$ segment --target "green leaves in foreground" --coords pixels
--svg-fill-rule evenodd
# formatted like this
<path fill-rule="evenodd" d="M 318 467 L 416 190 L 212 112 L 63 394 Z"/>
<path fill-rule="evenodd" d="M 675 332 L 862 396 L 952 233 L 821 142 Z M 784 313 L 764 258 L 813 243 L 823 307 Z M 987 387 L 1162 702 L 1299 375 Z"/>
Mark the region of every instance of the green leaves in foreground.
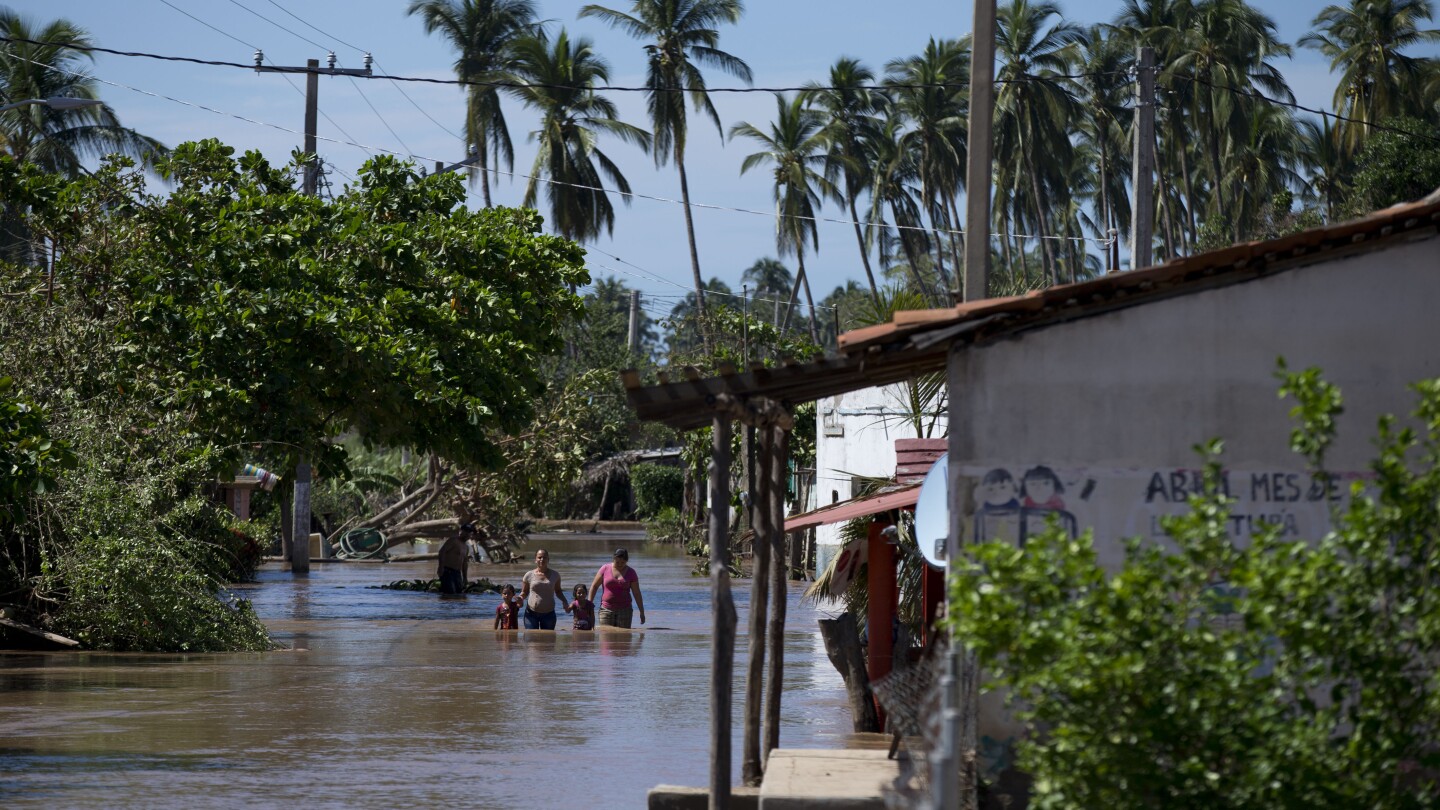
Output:
<path fill-rule="evenodd" d="M 1129 543 L 1123 568 L 1110 574 L 1098 566 L 1091 536 L 1073 540 L 1056 531 L 1028 541 L 1024 551 L 995 542 L 971 549 L 971 565 L 953 577 L 951 630 L 978 653 L 990 689 L 1003 689 L 1030 731 L 1019 743 L 1019 767 L 1033 775 L 1037 807 L 1296 808 L 1331 807 L 1403 808 L 1432 806 L 1440 758 L 1440 692 L 1431 666 L 1440 654 L 1440 602 L 1434 589 L 1440 514 L 1440 381 L 1417 384 L 1419 431 L 1382 421 L 1373 484 L 1356 488 L 1332 535 L 1307 543 L 1281 541 L 1276 532 L 1261 532 L 1246 549 L 1236 548 L 1225 533 L 1230 506 L 1217 487 L 1191 499 L 1189 513 L 1165 522 L 1173 549 Z M 1284 392 L 1299 399 L 1295 443 L 1317 463 L 1331 437 L 1339 392 L 1309 371 L 1284 375 Z M 1210 482 L 1219 475 L 1218 443 L 1205 449 Z"/>

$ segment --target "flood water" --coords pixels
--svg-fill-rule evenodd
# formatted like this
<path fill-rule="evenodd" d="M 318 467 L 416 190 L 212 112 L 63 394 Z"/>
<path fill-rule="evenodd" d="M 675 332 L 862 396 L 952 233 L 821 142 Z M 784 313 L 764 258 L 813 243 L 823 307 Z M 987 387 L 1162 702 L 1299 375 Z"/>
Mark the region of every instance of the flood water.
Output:
<path fill-rule="evenodd" d="M 648 788 L 660 783 L 706 785 L 709 765 L 710 599 L 707 579 L 689 574 L 695 561 L 674 547 L 577 535 L 531 539 L 522 556 L 545 546 L 567 589 L 590 579 L 618 543 L 628 546 L 641 583 L 649 624 L 634 633 L 498 632 L 491 629 L 498 595 L 441 601 L 436 595 L 373 589 L 391 580 L 432 577 L 435 562 L 313 565 L 309 577 L 295 578 L 275 563 L 266 565 L 255 584 L 236 589 L 252 600 L 277 642 L 293 649 L 274 653 L 181 655 L 0 653 L 0 807 L 47 807 L 427 806 L 641 808 Z M 839 747 L 851 728 L 842 682 L 826 658 L 816 628 L 817 610 L 799 603 L 803 583 L 791 583 L 786 639 L 782 747 Z M 738 773 L 749 579 L 735 581 L 740 636 L 736 651 L 735 760 Z M 527 566 L 472 566 L 469 575 L 517 585 Z"/>

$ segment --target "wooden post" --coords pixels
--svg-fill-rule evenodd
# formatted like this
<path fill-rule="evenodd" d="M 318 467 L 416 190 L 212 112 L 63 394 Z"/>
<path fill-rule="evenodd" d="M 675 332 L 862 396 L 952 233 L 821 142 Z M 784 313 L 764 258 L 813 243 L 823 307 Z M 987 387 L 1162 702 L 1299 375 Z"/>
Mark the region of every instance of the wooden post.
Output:
<path fill-rule="evenodd" d="M 768 454 L 769 464 L 766 469 L 767 493 L 768 498 L 761 511 L 769 513 L 771 553 L 770 574 L 770 590 L 771 602 L 768 635 L 769 652 L 765 709 L 764 761 L 767 766 L 770 752 L 779 746 L 779 729 L 783 686 L 784 634 L 788 594 L 784 523 L 785 509 L 785 475 L 788 456 L 788 431 L 777 425 L 766 430 L 770 437 L 771 448 Z"/>
<path fill-rule="evenodd" d="M 729 807 L 731 791 L 731 713 L 736 615 L 728 568 L 729 524 L 729 480 L 731 425 L 727 416 L 717 413 L 712 425 L 712 455 L 709 469 L 711 510 L 709 516 L 710 569 L 712 584 L 712 608 L 713 618 L 711 708 L 711 760 L 709 810 L 725 810 Z"/>
<path fill-rule="evenodd" d="M 873 521 L 869 527 L 867 574 L 868 599 L 867 646 L 867 673 L 871 683 L 890 673 L 893 667 L 894 623 L 898 602 L 895 547 L 882 532 L 887 525 Z M 877 714 L 883 729 L 885 713 L 877 702 Z"/>
<path fill-rule="evenodd" d="M 774 532 L 773 513 L 769 507 L 772 483 L 769 473 L 776 448 L 772 428 L 757 429 L 759 469 L 752 499 L 755 535 L 752 547 L 751 593 L 748 622 L 748 639 L 749 655 L 745 694 L 743 739 L 742 780 L 747 785 L 758 785 L 763 775 L 764 760 L 761 750 L 761 719 L 766 638 L 765 634 L 770 582 L 769 569 L 780 562 L 772 557 L 771 536 Z"/>

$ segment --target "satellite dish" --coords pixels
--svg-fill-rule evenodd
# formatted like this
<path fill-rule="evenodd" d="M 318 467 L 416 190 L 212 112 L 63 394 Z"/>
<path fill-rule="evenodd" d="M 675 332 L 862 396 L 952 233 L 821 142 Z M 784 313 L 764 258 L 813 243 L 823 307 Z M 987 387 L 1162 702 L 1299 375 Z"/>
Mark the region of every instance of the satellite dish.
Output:
<path fill-rule="evenodd" d="M 930 565 L 941 568 L 946 567 L 946 550 L 950 524 L 948 482 L 948 452 L 939 457 L 924 478 L 915 508 L 915 536 L 919 549 Z"/>

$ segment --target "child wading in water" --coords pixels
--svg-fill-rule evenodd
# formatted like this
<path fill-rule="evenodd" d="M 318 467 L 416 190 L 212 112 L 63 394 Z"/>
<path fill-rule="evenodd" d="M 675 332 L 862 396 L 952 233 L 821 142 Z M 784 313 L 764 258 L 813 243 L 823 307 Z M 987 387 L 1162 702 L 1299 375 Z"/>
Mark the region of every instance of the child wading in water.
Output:
<path fill-rule="evenodd" d="M 519 629 L 519 616 L 520 600 L 516 598 L 514 586 L 506 584 L 502 589 L 502 602 L 497 606 L 494 627 L 495 629 L 514 630 Z"/>
<path fill-rule="evenodd" d="M 576 585 L 573 591 L 573 602 L 565 608 L 573 615 L 573 630 L 594 630 L 594 603 L 587 599 L 587 587 L 583 585 Z"/>

